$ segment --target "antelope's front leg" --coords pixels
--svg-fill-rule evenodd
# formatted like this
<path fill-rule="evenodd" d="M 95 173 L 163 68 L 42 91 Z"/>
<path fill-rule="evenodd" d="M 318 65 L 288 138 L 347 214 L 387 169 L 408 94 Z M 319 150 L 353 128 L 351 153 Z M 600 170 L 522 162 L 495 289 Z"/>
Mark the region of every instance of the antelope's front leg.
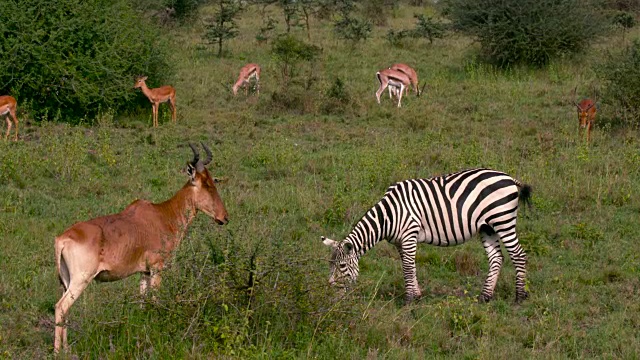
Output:
<path fill-rule="evenodd" d="M 145 273 L 142 273 L 140 279 L 140 294 L 144 296 L 145 295 L 146 295 L 150 282 L 150 275 Z"/>
<path fill-rule="evenodd" d="M 398 249 L 402 263 L 402 267 L 405 284 L 405 301 L 409 303 L 421 297 L 422 295 L 418 282 L 416 272 L 415 258 L 417 246 L 417 240 L 415 236 L 404 240 L 398 245 Z"/>

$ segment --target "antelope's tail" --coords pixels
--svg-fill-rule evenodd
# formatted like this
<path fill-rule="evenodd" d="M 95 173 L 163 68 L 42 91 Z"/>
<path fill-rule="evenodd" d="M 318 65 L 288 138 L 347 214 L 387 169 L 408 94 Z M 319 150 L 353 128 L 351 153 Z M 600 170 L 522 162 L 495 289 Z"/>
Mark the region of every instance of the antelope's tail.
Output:
<path fill-rule="evenodd" d="M 65 291 L 68 289 L 70 282 L 70 276 L 68 268 L 66 263 L 63 257 L 62 252 L 64 248 L 64 241 L 59 238 L 55 238 L 55 257 L 58 278 Z"/>

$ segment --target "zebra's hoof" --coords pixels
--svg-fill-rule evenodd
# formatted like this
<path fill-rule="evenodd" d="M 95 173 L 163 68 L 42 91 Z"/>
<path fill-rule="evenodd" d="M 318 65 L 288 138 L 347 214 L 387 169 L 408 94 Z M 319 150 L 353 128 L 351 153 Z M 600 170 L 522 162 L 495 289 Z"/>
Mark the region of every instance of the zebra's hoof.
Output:
<path fill-rule="evenodd" d="M 421 298 L 423 296 L 420 294 L 406 294 L 405 299 L 405 304 L 410 304 L 415 301 Z"/>
<path fill-rule="evenodd" d="M 481 303 L 486 303 L 492 300 L 493 298 L 493 296 L 486 295 L 484 294 L 480 294 L 478 297 L 478 302 Z"/>
<path fill-rule="evenodd" d="M 520 303 L 528 298 L 529 296 L 528 292 L 524 291 L 516 293 L 516 303 Z"/>

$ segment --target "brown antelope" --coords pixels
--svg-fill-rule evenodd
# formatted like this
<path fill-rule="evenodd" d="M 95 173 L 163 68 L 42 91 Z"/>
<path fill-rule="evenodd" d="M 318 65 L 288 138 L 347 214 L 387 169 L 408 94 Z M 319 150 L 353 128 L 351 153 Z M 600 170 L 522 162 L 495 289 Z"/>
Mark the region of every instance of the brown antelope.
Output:
<path fill-rule="evenodd" d="M 408 65 L 401 63 L 396 63 L 391 66 L 390 69 L 395 70 L 402 72 L 408 76 L 411 82 L 412 87 L 419 97 L 420 93 L 418 86 L 418 77 L 416 71 Z M 405 90 L 405 95 L 408 95 L 408 86 Z"/>
<path fill-rule="evenodd" d="M 217 179 L 213 179 L 205 166 L 210 163 L 212 158 L 211 151 L 203 144 L 207 157 L 203 162 L 199 158 L 199 153 L 195 146 L 190 144 L 194 154 L 193 160 L 187 164 L 186 172 L 190 179 L 172 198 L 157 205 L 145 200 L 136 200 L 119 213 L 96 218 L 74 224 L 55 239 L 55 258 L 58 275 L 64 291 L 62 296 L 55 306 L 55 331 L 54 350 L 57 354 L 61 347 L 68 349 L 65 322 L 69 309 L 92 280 L 103 282 L 123 279 L 135 273 L 141 273 L 140 286 L 140 294 L 145 294 L 149 286 L 156 288 L 161 282 L 160 273 L 169 255 L 181 242 L 189 225 L 195 217 L 198 211 L 202 211 L 221 225 L 228 223 L 228 214 L 216 188 Z"/>
<path fill-rule="evenodd" d="M 591 136 L 591 132 L 594 124 L 597 111 L 596 102 L 598 100 L 593 100 L 589 98 L 584 99 L 578 103 L 575 100 L 575 96 L 576 88 L 573 92 L 574 98 L 573 103 L 576 107 L 578 116 L 579 124 L 579 132 L 582 138 L 583 129 L 586 129 L 587 133 L 587 142 L 590 142 Z"/>
<path fill-rule="evenodd" d="M 241 68 L 240 73 L 237 80 L 232 88 L 234 96 L 236 95 L 240 87 L 243 87 L 245 91 L 245 95 L 248 95 L 248 89 L 250 82 L 250 78 L 255 78 L 256 88 L 256 94 L 259 95 L 259 80 L 261 69 L 259 65 L 254 63 L 250 63 Z"/>
<path fill-rule="evenodd" d="M 17 106 L 17 102 L 15 98 L 11 96 L 6 95 L 4 96 L 0 96 L 0 116 L 7 115 L 6 119 L 7 125 L 7 130 L 6 134 L 5 139 L 8 139 L 12 125 L 12 121 L 15 125 L 15 135 L 14 140 L 17 141 L 18 139 L 18 125 L 19 121 L 16 115 Z"/>
<path fill-rule="evenodd" d="M 163 103 L 168 102 L 172 110 L 172 121 L 176 123 L 176 90 L 171 86 L 167 85 L 152 89 L 148 88 L 145 82 L 147 78 L 146 76 L 137 78 L 135 83 L 134 88 L 140 88 L 145 96 L 147 97 L 152 104 L 153 118 L 153 127 L 158 127 L 158 109 L 160 104 Z"/>
<path fill-rule="evenodd" d="M 398 97 L 398 107 L 401 107 L 401 103 L 402 95 L 406 87 L 410 86 L 411 82 L 408 76 L 404 73 L 396 70 L 390 69 L 385 69 L 375 73 L 380 83 L 379 89 L 376 92 L 377 103 L 380 103 L 380 97 L 385 88 L 389 87 L 389 93 L 391 98 L 393 94 Z"/>

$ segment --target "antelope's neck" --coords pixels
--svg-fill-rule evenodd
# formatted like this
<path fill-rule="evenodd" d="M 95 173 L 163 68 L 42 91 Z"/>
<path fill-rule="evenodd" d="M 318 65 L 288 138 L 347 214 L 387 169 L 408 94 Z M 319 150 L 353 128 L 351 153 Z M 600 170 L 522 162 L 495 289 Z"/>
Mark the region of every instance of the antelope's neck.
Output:
<path fill-rule="evenodd" d="M 188 227 L 195 217 L 197 212 L 193 196 L 194 193 L 189 185 L 185 185 L 171 198 L 164 202 L 157 205 L 159 207 L 171 229 L 174 234 L 178 235 L 178 239 L 181 239 L 186 232 Z"/>
<path fill-rule="evenodd" d="M 153 101 L 153 94 L 151 90 L 146 84 L 142 84 L 142 85 L 140 88 L 143 93 L 149 100 Z"/>

